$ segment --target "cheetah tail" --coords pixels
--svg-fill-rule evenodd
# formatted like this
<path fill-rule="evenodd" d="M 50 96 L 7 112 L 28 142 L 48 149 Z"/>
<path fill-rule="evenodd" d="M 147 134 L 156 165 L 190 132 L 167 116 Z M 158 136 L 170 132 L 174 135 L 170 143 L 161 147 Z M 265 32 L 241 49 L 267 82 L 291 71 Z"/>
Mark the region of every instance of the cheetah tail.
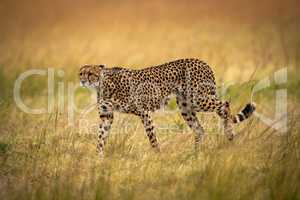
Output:
<path fill-rule="evenodd" d="M 250 117 L 253 113 L 255 111 L 256 107 L 255 103 L 248 103 L 244 108 L 243 110 L 242 110 L 237 114 L 233 116 L 232 117 L 233 123 L 239 123 Z"/>

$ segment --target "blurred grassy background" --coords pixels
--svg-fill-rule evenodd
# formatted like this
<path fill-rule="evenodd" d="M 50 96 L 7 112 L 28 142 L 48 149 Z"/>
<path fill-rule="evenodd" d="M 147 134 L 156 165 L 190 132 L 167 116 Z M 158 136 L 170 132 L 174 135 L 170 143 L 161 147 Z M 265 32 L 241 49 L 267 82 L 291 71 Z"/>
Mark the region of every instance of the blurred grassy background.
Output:
<path fill-rule="evenodd" d="M 295 1 L 266 0 L 247 2 L 231 0 L 224 2 L 203 0 L 199 1 L 157 1 L 135 1 L 131 0 L 117 1 L 45 1 L 15 1 L 1 0 L 0 5 L 0 199 L 168 199 L 299 199 L 299 183 L 300 177 L 299 164 L 299 99 L 300 23 L 299 3 Z M 230 87 L 226 96 L 232 103 L 232 110 L 236 112 L 249 101 L 252 86 L 261 79 L 267 77 L 273 78 L 274 72 L 288 66 L 288 83 L 278 86 L 274 85 L 256 94 L 254 98 L 258 105 L 258 111 L 268 116 L 273 116 L 274 110 L 276 88 L 288 88 L 288 132 L 281 136 L 256 118 L 250 120 L 236 127 L 239 136 L 234 142 L 227 142 L 217 126 L 217 115 L 197 114 L 209 134 L 200 154 L 195 154 L 193 147 L 193 135 L 176 111 L 176 106 L 173 101 L 168 108 L 169 113 L 156 112 L 154 119 L 162 147 L 162 153 L 156 155 L 150 148 L 141 123 L 136 117 L 117 113 L 106 151 L 107 158 L 103 161 L 98 160 L 95 148 L 96 138 L 93 129 L 87 132 L 86 127 L 79 126 L 80 116 L 76 113 L 74 126 L 68 126 L 67 100 L 67 86 L 71 83 L 78 83 L 77 71 L 80 65 L 87 63 L 100 63 L 109 66 L 126 66 L 132 68 L 141 68 L 185 57 L 197 57 L 209 63 L 215 72 L 218 85 L 236 83 Z M 65 83 L 65 112 L 57 112 L 57 100 L 54 113 L 39 115 L 26 114 L 16 107 L 12 93 L 15 79 L 23 72 L 32 68 L 62 70 L 64 74 L 63 78 L 55 72 L 55 94 L 58 99 L 57 88 L 58 82 Z M 31 77 L 22 84 L 22 96 L 31 107 L 45 106 L 47 102 L 47 80 L 43 77 Z M 82 88 L 76 91 L 76 104 L 82 108 L 89 103 L 89 93 Z M 93 111 L 86 118 L 87 122 L 97 124 L 97 112 Z"/>

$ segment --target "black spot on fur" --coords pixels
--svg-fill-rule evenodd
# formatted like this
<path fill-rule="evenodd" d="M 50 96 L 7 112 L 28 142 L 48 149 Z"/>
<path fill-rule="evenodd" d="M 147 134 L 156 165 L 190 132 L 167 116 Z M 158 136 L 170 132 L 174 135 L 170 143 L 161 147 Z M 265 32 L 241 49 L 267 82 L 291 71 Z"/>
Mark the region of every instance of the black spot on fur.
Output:
<path fill-rule="evenodd" d="M 147 132 L 151 132 L 154 128 L 153 126 L 146 129 Z"/>
<path fill-rule="evenodd" d="M 187 116 L 187 113 L 182 113 L 181 112 L 182 116 Z"/>

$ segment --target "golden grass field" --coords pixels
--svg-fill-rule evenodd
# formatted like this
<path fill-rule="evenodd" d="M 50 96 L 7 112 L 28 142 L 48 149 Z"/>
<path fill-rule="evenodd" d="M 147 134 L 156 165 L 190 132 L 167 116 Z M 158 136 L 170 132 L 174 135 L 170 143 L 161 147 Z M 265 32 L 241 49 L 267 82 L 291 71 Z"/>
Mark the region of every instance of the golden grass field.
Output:
<path fill-rule="evenodd" d="M 300 173 L 299 90 L 300 36 L 299 6 L 297 1 L 264 1 L 245 3 L 231 0 L 226 3 L 206 1 L 121 1 L 89 1 L 84 3 L 80 1 L 0 1 L 0 199 L 184 199 L 300 199 Z M 257 105 L 257 112 L 271 118 L 275 115 L 276 92 L 281 89 L 287 92 L 287 132 L 281 133 L 267 125 L 256 116 L 234 127 L 238 135 L 232 142 L 226 140 L 219 127 L 218 117 L 213 114 L 198 113 L 198 117 L 208 133 L 199 153 L 194 151 L 193 134 L 181 117 L 173 100 L 164 111 L 154 113 L 154 120 L 161 145 L 161 153 L 155 153 L 150 146 L 141 122 L 134 116 L 116 113 L 103 161 L 99 159 L 96 150 L 96 126 L 98 119 L 96 108 L 84 116 L 78 112 L 74 112 L 73 124 L 69 124 L 70 114 L 68 110 L 71 101 L 68 94 L 68 88 L 79 83 L 77 74 L 80 66 L 86 63 L 100 63 L 109 66 L 125 66 L 136 69 L 159 64 L 176 59 L 194 57 L 205 60 L 214 69 L 218 86 L 229 86 L 224 98 L 231 101 L 233 113 L 237 113 L 247 102 L 254 100 Z M 15 104 L 13 92 L 15 81 L 21 73 L 31 69 L 45 69 L 52 68 L 55 74 L 54 83 L 55 98 L 52 112 L 44 114 L 27 114 Z M 47 76 L 32 76 L 24 81 L 21 88 L 22 99 L 32 108 L 47 107 Z M 79 109 L 96 102 L 85 88 L 78 88 L 74 94 L 74 102 Z M 274 74 L 287 66 L 287 81 L 280 85 L 274 84 Z M 251 96 L 252 90 L 259 81 L 268 77 L 271 81 L 271 85 Z M 64 107 L 59 107 L 58 98 L 63 102 Z"/>

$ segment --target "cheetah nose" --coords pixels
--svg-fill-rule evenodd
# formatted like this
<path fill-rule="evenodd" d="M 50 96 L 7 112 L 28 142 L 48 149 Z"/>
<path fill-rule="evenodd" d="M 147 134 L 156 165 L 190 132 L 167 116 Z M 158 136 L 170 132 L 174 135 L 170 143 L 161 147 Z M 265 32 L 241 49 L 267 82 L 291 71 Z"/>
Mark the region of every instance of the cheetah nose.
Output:
<path fill-rule="evenodd" d="M 80 86 L 84 87 L 85 86 L 85 82 L 81 81 L 80 82 Z"/>

